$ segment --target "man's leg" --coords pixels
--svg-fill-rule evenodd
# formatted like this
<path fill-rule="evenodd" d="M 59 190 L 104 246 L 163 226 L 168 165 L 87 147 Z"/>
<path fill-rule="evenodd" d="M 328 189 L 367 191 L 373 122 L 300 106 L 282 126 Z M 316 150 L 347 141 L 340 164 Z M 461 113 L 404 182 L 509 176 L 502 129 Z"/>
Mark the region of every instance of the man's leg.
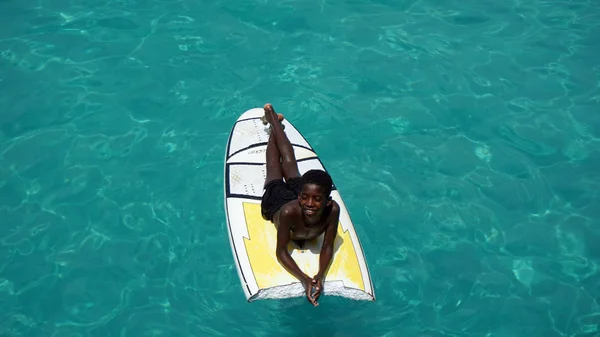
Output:
<path fill-rule="evenodd" d="M 281 160 L 281 167 L 283 176 L 287 181 L 291 178 L 300 177 L 300 175 L 297 163 L 292 145 L 283 130 L 279 121 L 279 119 L 271 104 L 266 104 L 264 107 L 266 120 L 271 124 L 271 132 L 269 140 L 269 145 L 273 141 L 275 141 Z M 268 144 L 267 149 L 267 156 L 269 151 Z"/>
<path fill-rule="evenodd" d="M 283 175 L 281 163 L 281 159 L 279 151 L 277 147 L 276 140 L 274 136 L 272 130 L 270 133 L 266 151 L 266 172 L 265 185 L 269 182 L 276 179 L 282 179 Z"/>

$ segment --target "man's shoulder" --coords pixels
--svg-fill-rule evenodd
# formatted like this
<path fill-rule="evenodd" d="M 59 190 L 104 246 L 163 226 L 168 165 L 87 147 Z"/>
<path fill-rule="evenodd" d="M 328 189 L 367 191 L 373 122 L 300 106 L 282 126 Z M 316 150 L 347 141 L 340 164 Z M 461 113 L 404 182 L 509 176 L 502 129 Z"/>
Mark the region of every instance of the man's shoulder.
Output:
<path fill-rule="evenodd" d="M 334 200 L 332 200 L 331 208 L 331 215 L 336 216 L 336 217 L 339 216 L 340 210 L 340 205 Z"/>
<path fill-rule="evenodd" d="M 337 222 L 339 219 L 340 211 L 340 207 L 338 203 L 334 200 L 332 200 L 331 209 L 328 216 L 327 217 L 327 222 L 331 224 L 332 223 L 338 224 L 337 223 Z"/>
<path fill-rule="evenodd" d="M 283 227 L 287 229 L 293 223 L 294 223 L 298 213 L 295 209 L 294 205 L 288 202 L 281 207 L 274 217 L 273 221 L 277 228 L 279 229 Z"/>
<path fill-rule="evenodd" d="M 297 202 L 291 201 L 286 203 L 281 207 L 280 211 L 280 215 L 286 217 L 286 218 L 293 217 L 297 216 L 299 213 L 299 208 L 297 204 Z"/>

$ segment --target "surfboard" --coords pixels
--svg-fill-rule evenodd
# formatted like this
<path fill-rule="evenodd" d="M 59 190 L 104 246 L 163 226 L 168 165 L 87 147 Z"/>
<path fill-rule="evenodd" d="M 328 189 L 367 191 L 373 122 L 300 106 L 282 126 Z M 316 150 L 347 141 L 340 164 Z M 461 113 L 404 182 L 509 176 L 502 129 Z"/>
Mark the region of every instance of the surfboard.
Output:
<path fill-rule="evenodd" d="M 240 115 L 232 127 L 226 148 L 224 171 L 224 200 L 229 240 L 238 276 L 247 301 L 267 299 L 280 299 L 305 296 L 303 285 L 279 263 L 276 257 L 276 229 L 273 223 L 261 217 L 261 201 L 266 174 L 266 149 L 270 130 L 259 120 L 264 114 L 263 108 L 254 108 L 246 111 Z M 329 268 L 325 276 L 322 296 L 339 296 L 356 300 L 375 301 L 375 295 L 371 277 L 360 241 L 348 211 L 335 184 L 335 178 L 331 197 L 340 205 L 340 218 L 334 246 L 334 254 Z M 287 118 L 283 122 L 286 135 L 292 144 L 301 174 L 311 169 L 326 170 L 318 155 L 305 138 Z M 288 244 L 288 250 L 302 271 L 312 277 L 319 271 L 319 255 L 323 239 L 322 235 L 316 239 L 305 243 L 301 249 L 292 243 Z"/>

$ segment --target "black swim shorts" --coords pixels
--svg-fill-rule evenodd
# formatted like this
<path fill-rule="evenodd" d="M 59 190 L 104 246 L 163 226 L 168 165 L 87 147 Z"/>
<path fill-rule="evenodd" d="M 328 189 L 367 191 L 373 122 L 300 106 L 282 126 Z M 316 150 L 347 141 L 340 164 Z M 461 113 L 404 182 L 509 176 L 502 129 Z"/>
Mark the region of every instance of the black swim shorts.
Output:
<path fill-rule="evenodd" d="M 264 219 L 267 220 L 273 221 L 272 217 L 286 202 L 297 199 L 302 189 L 302 177 L 294 177 L 285 182 L 281 179 L 276 179 L 272 180 L 265 185 L 265 191 L 262 198 L 261 205 L 261 212 Z"/>

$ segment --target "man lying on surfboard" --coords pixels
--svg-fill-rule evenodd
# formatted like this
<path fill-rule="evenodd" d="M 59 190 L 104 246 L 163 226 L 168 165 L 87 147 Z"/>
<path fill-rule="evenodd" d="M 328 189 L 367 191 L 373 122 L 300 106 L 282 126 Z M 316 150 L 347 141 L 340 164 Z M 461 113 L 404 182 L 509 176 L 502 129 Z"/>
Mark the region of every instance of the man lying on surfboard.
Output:
<path fill-rule="evenodd" d="M 301 176 L 298 167 L 293 148 L 282 127 L 283 115 L 275 112 L 271 104 L 266 104 L 264 108 L 265 112 L 263 123 L 270 123 L 270 131 L 266 154 L 266 176 L 261 206 L 262 215 L 265 220 L 273 221 L 277 229 L 277 242 L 276 255 L 278 260 L 284 268 L 301 281 L 305 289 L 308 301 L 316 307 L 323 287 L 323 278 L 332 258 L 339 217 L 339 206 L 330 196 L 333 183 L 329 174 L 322 170 L 310 170 Z M 297 265 L 287 250 L 287 246 L 290 240 L 294 241 L 300 248 L 306 240 L 313 240 L 324 233 L 324 238 L 320 254 L 318 273 L 312 278 L 304 273 Z"/>

